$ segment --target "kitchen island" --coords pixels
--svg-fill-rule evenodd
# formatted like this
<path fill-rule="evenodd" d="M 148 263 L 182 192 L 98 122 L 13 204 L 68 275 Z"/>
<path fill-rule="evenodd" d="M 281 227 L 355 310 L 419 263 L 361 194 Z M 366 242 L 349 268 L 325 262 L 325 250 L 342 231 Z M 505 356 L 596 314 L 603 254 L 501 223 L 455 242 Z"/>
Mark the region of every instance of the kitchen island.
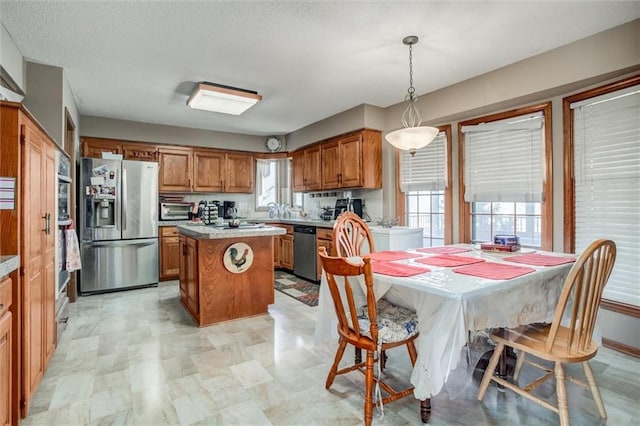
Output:
<path fill-rule="evenodd" d="M 220 322 L 264 313 L 268 312 L 268 305 L 274 303 L 273 236 L 286 233 L 285 229 L 261 225 L 246 225 L 238 228 L 198 225 L 178 225 L 180 245 L 180 299 L 182 303 L 200 327 Z"/>

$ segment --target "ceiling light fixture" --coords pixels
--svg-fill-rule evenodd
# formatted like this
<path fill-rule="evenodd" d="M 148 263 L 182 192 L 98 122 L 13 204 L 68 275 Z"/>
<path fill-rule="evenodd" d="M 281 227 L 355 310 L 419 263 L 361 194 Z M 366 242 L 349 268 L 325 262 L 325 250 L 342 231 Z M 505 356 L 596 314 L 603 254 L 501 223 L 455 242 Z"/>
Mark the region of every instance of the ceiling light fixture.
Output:
<path fill-rule="evenodd" d="M 439 132 L 437 128 L 425 126 L 420 126 L 422 119 L 422 115 L 420 110 L 416 103 L 418 98 L 415 94 L 415 89 L 413 85 L 412 54 L 412 46 L 418 42 L 419 38 L 416 36 L 407 36 L 402 41 L 404 44 L 409 46 L 409 70 L 410 84 L 408 89 L 408 93 L 404 99 L 410 102 L 402 116 L 402 120 L 403 128 L 389 133 L 384 137 L 390 144 L 399 149 L 408 151 L 413 156 L 417 150 L 426 146 L 433 141 Z"/>
<path fill-rule="evenodd" d="M 234 115 L 240 115 L 261 100 L 263 97 L 256 92 L 218 84 L 205 82 L 202 82 L 197 85 L 196 89 L 189 98 L 187 103 L 191 108 Z"/>

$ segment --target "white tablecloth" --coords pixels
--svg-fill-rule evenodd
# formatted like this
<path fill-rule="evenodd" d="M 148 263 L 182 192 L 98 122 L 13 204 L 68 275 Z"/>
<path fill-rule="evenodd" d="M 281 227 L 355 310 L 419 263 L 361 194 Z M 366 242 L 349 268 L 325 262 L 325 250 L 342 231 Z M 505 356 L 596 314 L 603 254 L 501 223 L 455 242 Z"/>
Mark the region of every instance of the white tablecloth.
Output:
<path fill-rule="evenodd" d="M 421 400 L 438 394 L 446 382 L 449 372 L 456 368 L 467 340 L 468 331 L 476 331 L 499 327 L 510 327 L 544 321 L 549 322 L 552 318 L 563 283 L 573 263 L 552 267 L 540 267 L 511 263 L 511 265 L 530 267 L 537 271 L 509 280 L 491 280 L 455 273 L 452 269 L 415 263 L 416 266 L 428 267 L 432 272 L 405 278 L 374 274 L 374 287 L 377 298 L 384 297 L 392 302 L 414 309 L 418 315 L 420 335 L 417 341 L 418 358 L 411 377 L 411 382 L 414 386 L 414 396 Z M 326 343 L 327 339 L 337 339 L 337 320 L 324 273 L 320 285 L 317 323 L 315 338 L 316 344 Z M 505 263 L 502 258 L 519 253 L 499 253 L 474 250 L 455 255 L 478 257 L 494 262 Z M 412 264 L 413 258 L 396 262 Z M 360 277 L 361 291 L 364 291 L 364 279 Z M 438 254 L 420 253 L 425 256 L 433 256 Z M 364 293 L 358 296 L 364 300 Z"/>

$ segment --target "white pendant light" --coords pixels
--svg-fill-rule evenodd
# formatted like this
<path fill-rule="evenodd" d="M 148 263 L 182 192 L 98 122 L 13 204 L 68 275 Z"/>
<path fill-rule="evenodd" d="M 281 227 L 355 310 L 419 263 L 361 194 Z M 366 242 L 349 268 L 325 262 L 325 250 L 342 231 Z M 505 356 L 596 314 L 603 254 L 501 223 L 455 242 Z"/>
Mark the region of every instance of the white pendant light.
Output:
<path fill-rule="evenodd" d="M 408 151 L 413 156 L 417 150 L 426 146 L 433 141 L 439 132 L 438 128 L 426 126 L 421 126 L 422 116 L 420 109 L 416 104 L 418 98 L 415 94 L 415 89 L 413 85 L 412 54 L 412 46 L 419 41 L 418 36 L 407 36 L 402 40 L 404 44 L 409 46 L 409 52 L 410 84 L 407 95 L 405 99 L 410 102 L 403 114 L 402 119 L 403 128 L 388 133 L 385 137 L 390 144 L 399 149 Z"/>

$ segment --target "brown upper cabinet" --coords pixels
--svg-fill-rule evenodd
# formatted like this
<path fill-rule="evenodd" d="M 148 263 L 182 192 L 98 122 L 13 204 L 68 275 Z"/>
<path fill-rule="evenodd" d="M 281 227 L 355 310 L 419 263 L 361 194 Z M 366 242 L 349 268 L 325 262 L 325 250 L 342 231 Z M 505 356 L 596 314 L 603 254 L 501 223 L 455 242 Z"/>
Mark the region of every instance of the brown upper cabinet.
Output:
<path fill-rule="evenodd" d="M 293 190 L 296 192 L 345 188 L 355 188 L 378 189 L 382 188 L 382 158 L 381 131 L 364 129 L 332 138 L 306 149 L 293 153 Z"/>
<path fill-rule="evenodd" d="M 322 190 L 321 171 L 321 152 L 320 145 L 315 145 L 300 151 L 294 153 L 292 157 L 293 191 L 298 192 Z"/>
<path fill-rule="evenodd" d="M 130 142 L 112 139 L 85 137 L 82 140 L 82 157 L 102 158 L 102 152 L 108 152 L 116 154 L 122 154 L 124 160 L 151 161 L 157 161 L 158 150 L 156 146 L 152 144 Z"/>
<path fill-rule="evenodd" d="M 241 193 L 252 193 L 254 188 L 254 171 L 253 156 L 249 154 L 233 152 L 226 152 L 202 148 L 194 149 L 186 147 L 159 147 L 159 192 L 218 192 Z"/>

